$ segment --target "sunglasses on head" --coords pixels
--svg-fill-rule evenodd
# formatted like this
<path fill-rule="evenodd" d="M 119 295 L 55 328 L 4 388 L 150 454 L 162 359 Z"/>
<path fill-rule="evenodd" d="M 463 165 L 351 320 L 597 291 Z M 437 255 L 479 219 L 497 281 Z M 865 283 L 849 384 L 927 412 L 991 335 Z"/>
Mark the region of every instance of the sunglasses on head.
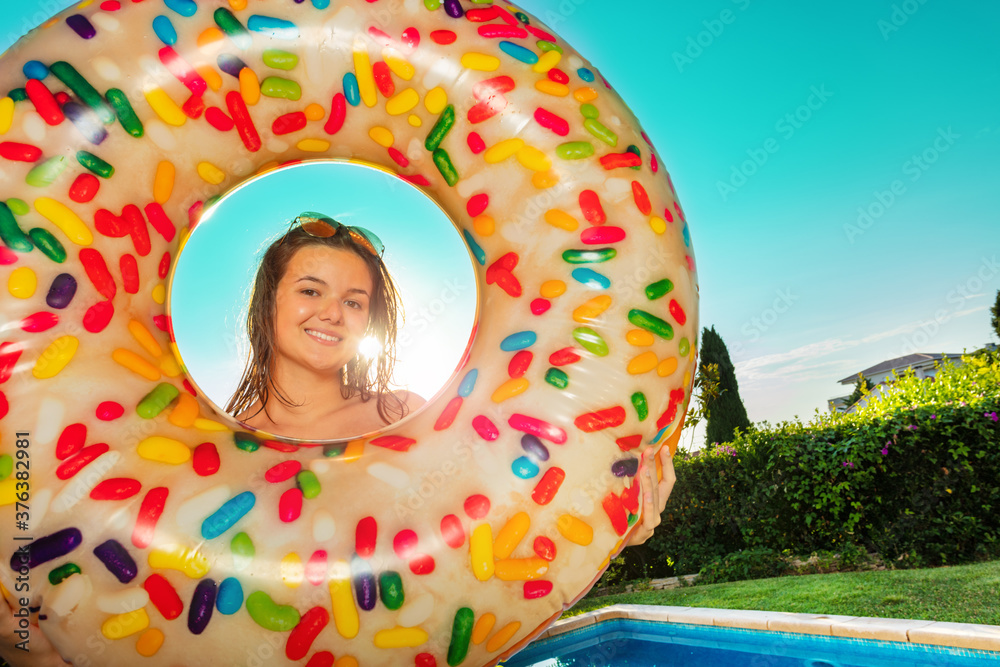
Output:
<path fill-rule="evenodd" d="M 380 259 L 384 252 L 384 245 L 378 236 L 371 231 L 361 227 L 345 225 L 323 214 L 314 212 L 305 212 L 295 217 L 284 237 L 297 225 L 307 234 L 315 238 L 331 238 L 343 230 L 348 233 L 353 241 Z"/>

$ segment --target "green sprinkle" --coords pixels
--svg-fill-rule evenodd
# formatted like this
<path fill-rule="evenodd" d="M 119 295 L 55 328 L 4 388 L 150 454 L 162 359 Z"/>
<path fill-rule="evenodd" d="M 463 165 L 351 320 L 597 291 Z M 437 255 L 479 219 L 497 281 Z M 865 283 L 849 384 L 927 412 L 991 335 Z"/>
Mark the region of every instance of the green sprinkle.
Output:
<path fill-rule="evenodd" d="M 52 233 L 45 229 L 41 228 L 33 228 L 27 233 L 34 243 L 48 258 L 57 263 L 61 263 L 65 262 L 67 255 L 65 248 L 57 238 Z"/>
<path fill-rule="evenodd" d="M 442 112 L 438 119 L 425 140 L 425 148 L 429 151 L 433 151 L 437 150 L 445 137 L 455 124 L 456 117 L 454 105 L 448 104 Z"/>
<path fill-rule="evenodd" d="M 568 375 L 562 370 L 553 367 L 548 369 L 545 376 L 545 381 L 551 385 L 559 389 L 565 389 L 568 385 Z"/>
<path fill-rule="evenodd" d="M 16 215 L 22 216 L 30 213 L 30 208 L 24 200 L 17 198 L 10 198 L 6 202 L 12 212 Z"/>
<path fill-rule="evenodd" d="M 593 118 L 587 118 L 584 122 L 584 127 L 591 135 L 599 139 L 612 147 L 617 146 L 618 139 L 616 134 L 598 121 Z"/>
<path fill-rule="evenodd" d="M 286 51 L 275 49 L 268 49 L 264 51 L 262 56 L 264 64 L 275 69 L 290 70 L 297 66 L 299 57 L 292 53 Z"/>
<path fill-rule="evenodd" d="M 336 443 L 323 446 L 323 453 L 325 457 L 329 457 L 331 458 L 343 455 L 347 447 L 347 443 Z"/>
<path fill-rule="evenodd" d="M 172 383 L 161 382 L 141 400 L 136 407 L 136 411 L 139 416 L 145 419 L 152 419 L 159 415 L 178 395 L 179 391 Z"/>
<path fill-rule="evenodd" d="M 25 179 L 26 184 L 36 187 L 45 187 L 52 184 L 65 169 L 68 165 L 68 159 L 64 156 L 55 156 L 39 164 L 30 170 Z"/>
<path fill-rule="evenodd" d="M 442 4 L 442 0 L 424 0 L 424 4 L 425 8 L 431 11 L 437 10 Z"/>
<path fill-rule="evenodd" d="M 2 481 L 10 476 L 13 470 L 13 459 L 9 454 L 0 455 L 0 481 Z"/>
<path fill-rule="evenodd" d="M 297 474 L 297 483 L 303 494 L 304 498 L 308 499 L 312 499 L 318 496 L 321 490 L 321 485 L 315 473 L 310 470 L 304 470 Z"/>
<path fill-rule="evenodd" d="M 293 629 L 301 619 L 299 612 L 292 605 L 280 605 L 274 602 L 268 594 L 262 591 L 256 591 L 248 596 L 245 603 L 246 608 L 252 619 L 261 627 L 276 632 L 287 632 Z"/>
<path fill-rule="evenodd" d="M 646 397 L 643 392 L 634 392 L 630 398 L 631 402 L 636 411 L 639 421 L 644 421 L 648 416 L 648 405 Z"/>
<path fill-rule="evenodd" d="M 296 101 L 301 98 L 301 87 L 297 82 L 279 77 L 269 76 L 262 81 L 260 86 L 262 95 L 273 98 L 278 98 Z"/>
<path fill-rule="evenodd" d="M 591 250 L 583 249 L 575 249 L 564 251 L 562 257 L 565 262 L 572 264 L 602 263 L 612 259 L 616 256 L 617 252 L 615 248 L 602 248 L 600 249 Z"/>
<path fill-rule="evenodd" d="M 460 664 L 467 656 L 474 622 L 474 611 L 467 607 L 462 607 L 456 613 L 453 623 L 451 639 L 448 650 L 447 659 L 448 665 L 454 667 Z"/>
<path fill-rule="evenodd" d="M 539 40 L 536 44 L 539 50 L 547 52 L 550 51 L 556 51 L 560 53 L 564 53 L 561 47 L 547 40 Z"/>
<path fill-rule="evenodd" d="M 50 584 L 57 585 L 70 576 L 74 574 L 81 574 L 81 569 L 76 563 L 68 562 L 55 568 L 49 572 L 48 577 Z"/>
<path fill-rule="evenodd" d="M 10 90 L 7 95 L 9 97 L 15 102 L 19 102 L 26 101 L 28 98 L 25 88 L 21 87 L 22 88 L 15 88 Z"/>
<path fill-rule="evenodd" d="M 681 357 L 686 357 L 690 351 L 690 344 L 687 338 L 685 337 L 680 339 L 678 347 L 678 352 Z"/>
<path fill-rule="evenodd" d="M 580 106 L 580 111 L 582 115 L 586 118 L 591 119 L 597 119 L 599 116 L 599 111 L 593 104 L 589 103 L 585 103 Z"/>
<path fill-rule="evenodd" d="M 251 434 L 247 432 L 234 432 L 234 444 L 240 449 L 247 452 L 255 452 L 261 447 L 259 440 Z"/>
<path fill-rule="evenodd" d="M 386 571 L 380 574 L 379 581 L 379 589 L 380 599 L 387 608 L 391 610 L 397 610 L 404 604 L 404 596 L 402 579 L 398 573 L 393 571 Z"/>
<path fill-rule="evenodd" d="M 249 566 L 256 554 L 255 548 L 251 539 L 246 532 L 240 532 L 233 537 L 230 543 L 230 549 L 233 559 L 233 565 L 236 570 L 241 570 L 245 569 Z"/>
<path fill-rule="evenodd" d="M 459 180 L 459 176 L 452 162 L 448 153 L 442 148 L 436 148 L 432 154 L 432 158 L 439 171 L 449 186 L 455 186 Z"/>
<path fill-rule="evenodd" d="M 556 155 L 562 159 L 569 160 L 583 159 L 592 156 L 595 151 L 594 147 L 590 142 L 584 141 L 575 141 L 563 143 L 556 147 Z"/>
<path fill-rule="evenodd" d="M 519 11 L 514 14 L 517 19 L 524 24 L 527 25 L 529 24 L 529 17 L 522 12 Z"/>
<path fill-rule="evenodd" d="M 628 320 L 633 324 L 667 340 L 672 340 L 674 334 L 672 326 L 665 321 L 645 311 L 637 309 L 631 309 L 628 314 Z"/>
<path fill-rule="evenodd" d="M 77 160 L 82 166 L 98 176 L 107 179 L 114 175 L 114 167 L 101 158 L 87 151 L 82 150 L 77 152 Z"/>
<path fill-rule="evenodd" d="M 112 88 L 107 91 L 106 98 L 109 103 L 112 107 L 119 121 L 125 130 L 133 137 L 139 138 L 144 135 L 144 128 L 124 92 L 119 89 Z"/>
<path fill-rule="evenodd" d="M 244 50 L 250 47 L 253 41 L 251 35 L 235 16 L 232 12 L 225 8 L 219 8 L 214 11 L 213 17 L 216 23 L 221 30 L 226 33 L 237 47 Z"/>
<path fill-rule="evenodd" d="M 629 513 L 631 514 L 628 514 L 628 526 L 631 527 L 636 523 L 638 519 L 638 515 Z"/>
<path fill-rule="evenodd" d="M 104 124 L 109 124 L 115 122 L 115 115 L 98 91 L 70 64 L 64 61 L 58 61 L 50 64 L 50 71 L 66 85 L 88 106 L 96 112 Z"/>
<path fill-rule="evenodd" d="M 19 252 L 30 252 L 34 246 L 30 239 L 19 226 L 16 219 L 7 204 L 0 202 L 0 238 L 9 249 Z"/>
<path fill-rule="evenodd" d="M 641 158 L 642 156 L 640 149 L 635 145 L 631 143 L 626 150 L 626 152 L 633 153 Z M 629 167 L 633 170 L 641 170 L 642 166 L 640 161 L 640 164 Z"/>
<path fill-rule="evenodd" d="M 668 279 L 664 279 L 650 284 L 645 287 L 645 293 L 648 299 L 652 301 L 661 298 L 673 289 L 673 283 Z"/>
<path fill-rule="evenodd" d="M 573 336 L 576 341 L 588 351 L 597 356 L 602 357 L 607 356 L 609 352 L 608 346 L 601 336 L 592 329 L 585 327 L 581 327 L 573 330 Z"/>

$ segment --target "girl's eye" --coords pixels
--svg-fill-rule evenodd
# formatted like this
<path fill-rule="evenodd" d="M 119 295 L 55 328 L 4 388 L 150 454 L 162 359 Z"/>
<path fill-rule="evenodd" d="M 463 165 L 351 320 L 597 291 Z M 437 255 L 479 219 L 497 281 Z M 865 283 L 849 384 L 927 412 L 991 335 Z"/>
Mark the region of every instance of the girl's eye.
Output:
<path fill-rule="evenodd" d="M 362 306 L 359 302 L 351 300 L 349 300 L 345 303 L 351 308 L 356 309 L 360 309 L 363 307 Z"/>
<path fill-rule="evenodd" d="M 304 295 L 309 296 L 317 295 L 318 293 L 315 289 L 309 288 L 302 289 L 300 293 Z"/>

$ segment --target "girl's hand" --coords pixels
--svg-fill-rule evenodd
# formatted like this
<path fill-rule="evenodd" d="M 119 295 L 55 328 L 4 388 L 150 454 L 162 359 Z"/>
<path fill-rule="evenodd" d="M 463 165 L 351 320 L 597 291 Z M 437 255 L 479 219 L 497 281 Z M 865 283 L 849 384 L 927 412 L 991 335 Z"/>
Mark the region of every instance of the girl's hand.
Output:
<path fill-rule="evenodd" d="M 664 445 L 659 451 L 659 458 L 662 470 L 662 479 L 658 480 L 653 450 L 648 448 L 643 454 L 637 476 L 640 482 L 640 490 L 642 494 L 642 522 L 631 535 L 625 546 L 634 546 L 643 544 L 653 535 L 654 529 L 661 523 L 661 515 L 674 485 L 676 479 L 669 447 Z"/>
<path fill-rule="evenodd" d="M 0 665 L 5 663 L 11 667 L 65 667 L 71 664 L 63 660 L 32 618 L 27 627 L 28 635 L 26 645 L 24 637 L 15 633 L 23 630 L 9 603 L 1 596 L 3 601 L 0 605 Z M 18 643 L 30 649 L 26 651 L 17 647 Z"/>

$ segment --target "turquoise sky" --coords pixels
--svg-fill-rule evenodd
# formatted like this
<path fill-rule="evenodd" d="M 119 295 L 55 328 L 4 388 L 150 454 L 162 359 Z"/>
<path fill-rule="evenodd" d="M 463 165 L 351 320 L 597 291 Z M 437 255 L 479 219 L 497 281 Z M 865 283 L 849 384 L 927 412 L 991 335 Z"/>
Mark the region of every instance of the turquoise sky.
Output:
<path fill-rule="evenodd" d="M 715 0 L 616 5 L 595 0 L 531 0 L 521 5 L 582 52 L 630 104 L 671 173 L 691 227 L 701 282 L 701 322 L 716 329 L 728 343 L 751 420 L 779 421 L 825 408 L 827 399 L 850 392 L 836 381 L 881 361 L 913 352 L 958 352 L 991 342 L 988 310 L 1000 288 L 1000 3 L 965 0 L 844 0 L 838 3 L 799 3 L 788 0 Z M 22 0 L 4 5 L 5 47 L 40 8 L 68 2 Z"/>

